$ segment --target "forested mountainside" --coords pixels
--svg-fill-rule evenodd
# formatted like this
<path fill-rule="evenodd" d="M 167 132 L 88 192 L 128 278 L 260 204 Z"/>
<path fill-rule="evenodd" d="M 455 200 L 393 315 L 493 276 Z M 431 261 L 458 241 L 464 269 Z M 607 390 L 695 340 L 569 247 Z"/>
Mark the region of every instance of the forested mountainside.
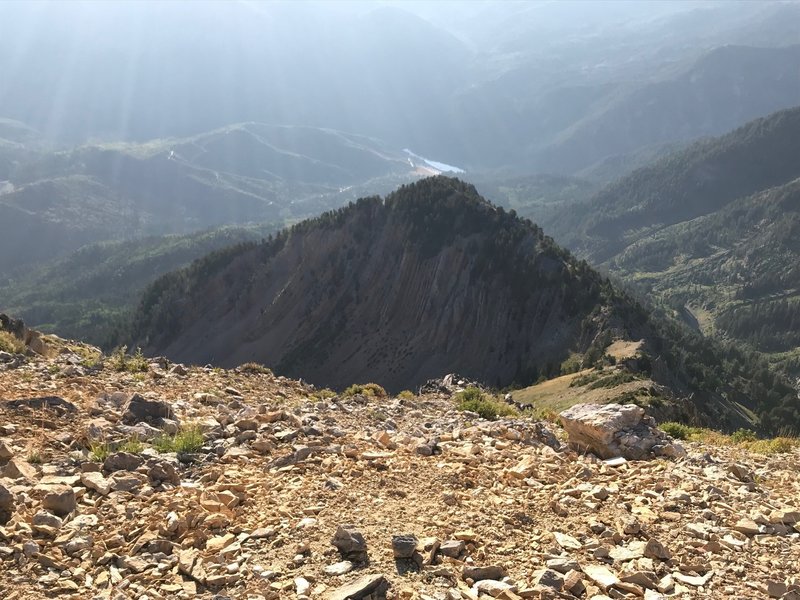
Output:
<path fill-rule="evenodd" d="M 606 279 L 556 245 L 536 226 L 488 203 L 468 184 L 439 176 L 403 187 L 385 198 L 365 198 L 348 207 L 299 224 L 260 244 L 244 244 L 211 254 L 188 268 L 162 277 L 147 290 L 133 318 L 128 340 L 141 344 L 146 352 L 161 353 L 181 361 L 229 365 L 258 360 L 289 376 L 296 373 L 317 384 L 335 386 L 369 378 L 393 389 L 416 386 L 438 373 L 456 371 L 501 387 L 559 375 L 571 363 L 586 367 L 604 359 L 605 347 L 615 339 L 644 340 L 645 351 L 634 368 L 668 386 L 670 398 L 690 399 L 699 418 L 727 424 L 741 423 L 748 410 L 757 411 L 765 429 L 782 419 L 797 420 L 794 391 L 778 374 L 757 371 L 766 364 L 752 363 L 734 348 L 723 349 L 676 323 L 650 316 L 647 310 L 615 289 Z"/>
<path fill-rule="evenodd" d="M 247 241 L 257 241 L 278 229 L 279 225 L 264 224 L 244 228 L 223 228 L 183 235 L 152 236 L 133 240 L 99 242 L 85 246 L 62 258 L 43 263 L 11 277 L 0 279 L 0 297 L 4 310 L 37 324 L 41 330 L 103 346 L 113 345 L 114 336 L 137 303 L 144 288 L 164 273 L 183 267 L 215 250 Z"/>
<path fill-rule="evenodd" d="M 580 255 L 632 283 L 644 292 L 654 291 L 702 331 L 744 343 L 769 354 L 792 373 L 798 374 L 798 322 L 795 318 L 800 280 L 798 265 L 798 226 L 800 162 L 800 107 L 758 119 L 722 137 L 703 141 L 632 173 L 584 202 L 562 211 L 554 221 L 557 236 Z"/>
<path fill-rule="evenodd" d="M 711 213 L 742 197 L 795 179 L 800 173 L 800 106 L 755 120 L 721 137 L 702 141 L 640 169 L 601 190 L 576 210 L 564 211 L 562 218 L 554 224 L 556 235 L 581 255 L 590 256 L 595 263 L 602 264 L 621 251 L 628 245 L 665 227 Z"/>

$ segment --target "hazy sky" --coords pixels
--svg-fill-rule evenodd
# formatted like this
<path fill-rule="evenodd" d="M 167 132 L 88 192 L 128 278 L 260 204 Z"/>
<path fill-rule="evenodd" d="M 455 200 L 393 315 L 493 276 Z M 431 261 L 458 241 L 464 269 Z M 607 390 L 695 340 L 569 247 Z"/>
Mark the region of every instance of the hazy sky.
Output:
<path fill-rule="evenodd" d="M 791 42 L 791 32 L 767 33 L 756 39 L 747 30 L 774 17 L 783 4 L 756 2 L 485 2 L 256 2 L 243 0 L 236 2 L 0 2 L 0 117 L 19 119 L 48 138 L 74 142 L 90 139 L 145 139 L 196 133 L 235 122 L 254 120 L 272 123 L 330 127 L 383 138 L 398 146 L 435 154 L 443 160 L 467 160 L 470 145 L 491 135 L 497 138 L 495 151 L 520 143 L 516 136 L 537 137 L 571 117 L 565 113 L 531 125 L 548 101 L 561 104 L 580 101 L 548 98 L 580 86 L 616 86 L 665 76 L 717 45 L 750 41 L 780 44 Z M 514 120 L 526 119 L 523 129 Z"/>

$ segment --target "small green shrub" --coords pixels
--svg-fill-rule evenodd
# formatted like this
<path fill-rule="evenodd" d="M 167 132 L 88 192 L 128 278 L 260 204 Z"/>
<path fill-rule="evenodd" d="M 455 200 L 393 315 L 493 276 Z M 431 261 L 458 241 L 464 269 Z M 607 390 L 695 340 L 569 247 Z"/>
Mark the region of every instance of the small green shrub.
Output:
<path fill-rule="evenodd" d="M 312 398 L 320 400 L 323 400 L 334 397 L 338 394 L 334 391 L 329 388 L 323 388 L 312 393 Z"/>
<path fill-rule="evenodd" d="M 163 434 L 154 438 L 151 443 L 153 448 L 160 453 L 165 453 L 174 452 L 174 436 L 170 436 L 165 434 Z"/>
<path fill-rule="evenodd" d="M 122 452 L 126 452 L 132 454 L 139 454 L 144 451 L 144 446 L 136 434 L 127 439 L 118 447 L 118 451 Z"/>
<path fill-rule="evenodd" d="M 578 372 L 581 368 L 582 364 L 582 355 L 576 353 L 572 353 L 568 358 L 561 363 L 560 368 L 560 373 L 563 375 L 570 374 Z"/>
<path fill-rule="evenodd" d="M 368 383 L 364 384 L 354 384 L 348 387 L 342 394 L 346 397 L 351 397 L 357 395 L 362 395 L 371 398 L 383 398 L 387 397 L 387 393 L 383 387 L 374 383 Z"/>
<path fill-rule="evenodd" d="M 271 375 L 273 374 L 272 370 L 259 363 L 255 362 L 248 362 L 239 366 L 238 370 L 243 373 L 248 374 L 258 374 Z"/>
<path fill-rule="evenodd" d="M 533 420 L 542 421 L 547 421 L 556 425 L 560 425 L 559 413 L 551 408 L 529 406 L 522 411 L 522 415 Z"/>
<path fill-rule="evenodd" d="M 18 338 L 11 333 L 3 330 L 4 331 L 0 331 L 0 351 L 7 352 L 13 354 L 24 354 L 26 351 L 26 347 L 23 341 Z"/>
<path fill-rule="evenodd" d="M 95 462 L 104 462 L 105 460 L 113 451 L 111 445 L 107 442 L 92 442 L 89 447 L 91 459 Z"/>
<path fill-rule="evenodd" d="M 66 346 L 67 349 L 81 358 L 81 366 L 85 368 L 93 368 L 102 363 L 102 352 L 93 347 L 81 344 L 72 344 Z"/>
<path fill-rule="evenodd" d="M 165 434 L 157 437 L 153 440 L 152 445 L 157 451 L 162 453 L 173 452 L 180 454 L 194 453 L 201 449 L 205 441 L 201 429 L 195 425 L 187 425 L 182 427 L 176 434 L 172 435 Z"/>
<path fill-rule="evenodd" d="M 129 372 L 133 373 L 146 372 L 148 369 L 148 362 L 142 353 L 141 348 L 137 348 L 133 355 L 127 355 L 127 346 L 122 346 L 114 350 L 110 358 L 110 364 L 113 369 L 119 372 Z"/>
<path fill-rule="evenodd" d="M 757 436 L 752 430 L 740 428 L 730 435 L 731 441 L 737 444 L 744 442 L 755 441 L 757 440 Z"/>
<path fill-rule="evenodd" d="M 597 372 L 592 372 L 573 378 L 569 385 L 571 387 L 580 387 L 588 385 L 593 383 L 600 379 L 600 374 Z"/>
<path fill-rule="evenodd" d="M 667 422 L 660 424 L 659 428 L 676 440 L 688 440 L 692 432 L 692 428 L 684 424 L 676 422 Z"/>
<path fill-rule="evenodd" d="M 748 445 L 748 449 L 757 453 L 770 455 L 773 454 L 787 453 L 800 446 L 800 440 L 796 438 L 782 436 L 766 440 L 757 440 L 752 442 Z"/>
<path fill-rule="evenodd" d="M 495 420 L 500 416 L 510 416 L 519 414 L 515 409 L 501 400 L 484 393 L 478 388 L 470 386 L 463 391 L 456 394 L 455 399 L 459 410 L 473 412 L 488 420 Z"/>
<path fill-rule="evenodd" d="M 43 458 L 39 451 L 32 451 L 27 455 L 26 459 L 28 463 L 33 464 L 43 464 Z"/>
<path fill-rule="evenodd" d="M 416 398 L 416 395 L 412 392 L 408 390 L 403 390 L 396 396 L 399 398 L 405 400 L 412 400 Z"/>
<path fill-rule="evenodd" d="M 181 429 L 176 435 L 174 439 L 174 445 L 176 453 L 194 453 L 201 449 L 204 443 L 204 436 L 201 430 L 198 426 L 188 426 Z"/>

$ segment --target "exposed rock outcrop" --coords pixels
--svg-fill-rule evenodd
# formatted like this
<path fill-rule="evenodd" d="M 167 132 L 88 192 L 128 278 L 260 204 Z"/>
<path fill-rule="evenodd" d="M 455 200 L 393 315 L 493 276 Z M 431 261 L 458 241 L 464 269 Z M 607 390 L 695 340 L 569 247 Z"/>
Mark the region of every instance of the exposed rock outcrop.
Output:
<path fill-rule="evenodd" d="M 562 412 L 559 417 L 561 423 L 568 435 L 570 446 L 579 451 L 590 451 L 605 459 L 620 457 L 633 460 L 638 460 L 660 456 L 676 457 L 686 455 L 683 447 L 657 428 L 654 420 L 645 414 L 645 410 L 636 405 L 603 404 L 577 404 Z"/>

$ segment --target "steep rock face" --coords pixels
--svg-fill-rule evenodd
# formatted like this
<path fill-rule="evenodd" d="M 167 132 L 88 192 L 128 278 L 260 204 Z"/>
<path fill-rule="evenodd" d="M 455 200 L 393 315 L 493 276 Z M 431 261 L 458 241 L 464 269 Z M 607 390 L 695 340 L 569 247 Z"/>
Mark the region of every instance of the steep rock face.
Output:
<path fill-rule="evenodd" d="M 612 312 L 611 288 L 596 274 L 552 243 L 538 228 L 486 203 L 472 187 L 453 179 L 435 178 L 405 187 L 385 198 L 364 199 L 346 209 L 300 225 L 269 243 L 241 247 L 211 257 L 188 270 L 158 281 L 145 297 L 136 320 L 146 351 L 163 353 L 180 361 L 234 365 L 253 360 L 272 366 L 278 371 L 332 387 L 370 379 L 392 388 L 410 387 L 452 370 L 501 386 L 557 367 L 570 351 L 588 345 Z"/>

